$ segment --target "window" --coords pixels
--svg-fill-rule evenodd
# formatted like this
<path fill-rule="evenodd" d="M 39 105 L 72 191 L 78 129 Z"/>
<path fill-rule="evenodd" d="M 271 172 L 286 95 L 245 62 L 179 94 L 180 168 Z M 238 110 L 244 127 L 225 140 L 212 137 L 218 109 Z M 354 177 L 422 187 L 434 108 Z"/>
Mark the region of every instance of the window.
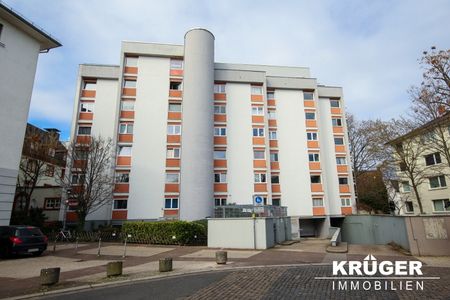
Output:
<path fill-rule="evenodd" d="M 402 188 L 403 192 L 410 192 L 411 190 L 411 188 L 408 181 L 404 181 L 403 183 L 402 181 Z"/>
<path fill-rule="evenodd" d="M 85 103 L 80 103 L 80 112 L 87 112 L 92 113 L 93 111 L 94 103 L 90 102 L 83 102 Z"/>
<path fill-rule="evenodd" d="M 272 205 L 275 206 L 281 206 L 281 200 L 278 198 L 274 198 L 276 199 L 272 199 Z"/>
<path fill-rule="evenodd" d="M 266 181 L 266 174 L 264 173 L 255 173 L 254 176 L 254 182 L 257 183 L 265 183 Z"/>
<path fill-rule="evenodd" d="M 61 200 L 61 198 L 45 198 L 44 207 L 44 209 L 49 210 L 55 210 L 60 208 Z"/>
<path fill-rule="evenodd" d="M 214 114 L 226 114 L 226 106 L 224 105 L 214 105 Z"/>
<path fill-rule="evenodd" d="M 75 149 L 74 155 L 74 159 L 77 160 L 84 160 L 88 159 L 89 153 L 89 151 L 87 151 L 80 149 Z"/>
<path fill-rule="evenodd" d="M 126 80 L 128 79 L 124 80 L 124 88 L 136 88 L 136 80 Z"/>
<path fill-rule="evenodd" d="M 133 124 L 129 123 L 123 123 L 119 124 L 119 133 L 122 134 L 132 134 L 133 132 Z"/>
<path fill-rule="evenodd" d="M 268 100 L 272 100 L 275 99 L 273 90 L 272 92 L 267 92 L 267 98 Z"/>
<path fill-rule="evenodd" d="M 305 92 L 303 93 L 304 97 L 304 100 L 312 100 L 314 99 L 313 94 L 312 92 Z"/>
<path fill-rule="evenodd" d="M 340 185 L 348 185 L 348 178 L 346 177 L 339 177 L 338 180 Z"/>
<path fill-rule="evenodd" d="M 138 57 L 125 57 L 125 66 L 130 67 L 137 67 L 138 59 Z"/>
<path fill-rule="evenodd" d="M 270 162 L 278 162 L 279 160 L 278 152 L 272 152 L 274 153 L 270 153 Z"/>
<path fill-rule="evenodd" d="M 340 118 L 332 118 L 332 126 L 337 127 L 342 127 L 342 119 Z"/>
<path fill-rule="evenodd" d="M 341 198 L 341 206 L 344 207 L 350 207 L 351 205 L 351 199 L 349 198 Z"/>
<path fill-rule="evenodd" d="M 261 86 L 251 86 L 251 94 L 254 95 L 262 95 L 262 93 L 263 91 Z"/>
<path fill-rule="evenodd" d="M 308 156 L 310 162 L 319 162 L 319 154 L 317 153 L 309 153 Z"/>
<path fill-rule="evenodd" d="M 426 155 L 425 158 L 426 164 L 427 166 L 432 165 L 438 164 L 442 162 L 441 160 L 440 153 L 438 152 L 428 155 Z"/>
<path fill-rule="evenodd" d="M 214 136 L 226 136 L 226 127 L 215 127 L 214 130 Z"/>
<path fill-rule="evenodd" d="M 225 93 L 225 84 L 214 84 L 214 93 Z"/>
<path fill-rule="evenodd" d="M 71 184 L 75 185 L 82 184 L 84 183 L 85 179 L 85 178 L 84 174 L 72 174 L 71 180 Z"/>
<path fill-rule="evenodd" d="M 117 210 L 118 209 L 127 209 L 127 200 L 114 200 L 114 204 L 113 209 Z"/>
<path fill-rule="evenodd" d="M 224 150 L 215 150 L 214 153 L 214 159 L 218 160 L 222 160 L 226 159 L 226 151 Z"/>
<path fill-rule="evenodd" d="M 178 209 L 179 205 L 178 206 L 179 199 L 177 198 L 165 198 L 165 209 Z"/>
<path fill-rule="evenodd" d="M 45 176 L 52 177 L 54 176 L 55 169 L 56 168 L 52 165 L 47 164 L 46 167 L 45 172 Z"/>
<path fill-rule="evenodd" d="M 272 120 L 275 120 L 276 118 L 276 111 L 272 111 L 274 110 L 268 112 L 268 118 Z"/>
<path fill-rule="evenodd" d="M 399 181 L 395 180 L 391 180 L 390 183 L 393 189 L 397 192 L 399 192 L 400 191 L 399 186 L 400 188 Z"/>
<path fill-rule="evenodd" d="M 345 165 L 347 164 L 346 159 L 345 157 L 336 157 L 336 164 L 339 165 Z"/>
<path fill-rule="evenodd" d="M 271 183 L 274 184 L 279 184 L 279 176 L 278 174 L 276 175 L 271 175 Z"/>
<path fill-rule="evenodd" d="M 181 133 L 181 125 L 168 125 L 167 130 L 167 134 L 170 135 L 180 135 Z"/>
<path fill-rule="evenodd" d="M 171 112 L 181 112 L 181 108 L 182 108 L 181 104 L 171 103 L 169 103 L 168 111 Z"/>
<path fill-rule="evenodd" d="M 264 137 L 264 128 L 253 128 L 253 136 L 256 137 Z"/>
<path fill-rule="evenodd" d="M 252 106 L 252 115 L 264 115 L 264 113 L 263 106 Z"/>
<path fill-rule="evenodd" d="M 91 133 L 91 127 L 83 126 L 79 126 L 78 129 L 78 135 L 90 135 Z"/>
<path fill-rule="evenodd" d="M 119 151 L 118 155 L 121 156 L 131 156 L 132 152 L 132 147 L 130 146 L 119 146 Z"/>
<path fill-rule="evenodd" d="M 312 185 L 313 184 L 317 184 L 321 183 L 321 176 L 319 175 L 312 175 L 310 176 L 311 180 Z"/>
<path fill-rule="evenodd" d="M 408 212 L 409 213 L 414 212 L 413 203 L 412 201 L 405 201 L 405 206 L 406 212 Z"/>
<path fill-rule="evenodd" d="M 86 90 L 96 90 L 96 82 L 90 81 L 84 81 L 83 84 L 83 89 Z"/>
<path fill-rule="evenodd" d="M 401 162 L 400 161 L 399 166 L 400 171 L 406 171 L 407 169 L 407 164 L 405 162 Z"/>
<path fill-rule="evenodd" d="M 435 212 L 441 212 L 450 211 L 450 204 L 449 199 L 441 199 L 437 200 L 433 200 L 433 207 Z"/>
<path fill-rule="evenodd" d="M 335 137 L 334 140 L 335 145 L 344 145 L 344 139 L 341 137 Z"/>
<path fill-rule="evenodd" d="M 315 113 L 313 112 L 306 112 L 305 114 L 305 118 L 308 120 L 315 120 Z"/>
<path fill-rule="evenodd" d="M 321 198 L 315 198 L 311 199 L 313 200 L 313 207 L 323 207 L 323 199 Z"/>
<path fill-rule="evenodd" d="M 166 158 L 180 158 L 180 148 L 169 148 L 167 149 Z"/>
<path fill-rule="evenodd" d="M 225 173 L 215 173 L 214 176 L 214 182 L 217 183 L 225 183 L 227 180 L 227 174 Z"/>
<path fill-rule="evenodd" d="M 269 139 L 272 140 L 277 140 L 277 131 L 269 131 Z"/>
<path fill-rule="evenodd" d="M 170 64 L 170 68 L 173 69 L 182 69 L 183 67 L 183 61 L 181 60 L 175 59 L 171 59 Z"/>
<path fill-rule="evenodd" d="M 181 174 L 177 173 L 166 173 L 166 177 L 165 182 L 168 183 L 178 183 L 179 181 L 179 175 Z"/>
<path fill-rule="evenodd" d="M 431 189 L 436 188 L 446 187 L 446 183 L 445 176 L 443 175 L 440 176 L 430 177 L 429 180 L 430 187 Z"/>
<path fill-rule="evenodd" d="M 116 183 L 128 183 L 129 181 L 129 173 L 116 173 L 116 177 L 115 179 Z"/>
<path fill-rule="evenodd" d="M 135 102 L 133 101 L 121 101 L 121 110 L 124 111 L 134 111 L 134 106 Z"/>
<path fill-rule="evenodd" d="M 315 132 L 307 132 L 307 140 L 312 141 L 316 141 L 317 139 L 317 133 Z"/>
<path fill-rule="evenodd" d="M 225 198 L 216 198 L 214 199 L 215 201 L 215 206 L 225 206 L 227 203 L 227 199 Z"/>
<path fill-rule="evenodd" d="M 339 108 L 340 106 L 340 100 L 330 100 L 330 106 L 333 108 Z"/>
<path fill-rule="evenodd" d="M 170 90 L 182 90 L 182 83 L 177 81 L 171 81 L 170 84 Z"/>
<path fill-rule="evenodd" d="M 265 158 L 265 151 L 263 150 L 254 150 L 254 159 L 257 160 L 264 160 Z"/>

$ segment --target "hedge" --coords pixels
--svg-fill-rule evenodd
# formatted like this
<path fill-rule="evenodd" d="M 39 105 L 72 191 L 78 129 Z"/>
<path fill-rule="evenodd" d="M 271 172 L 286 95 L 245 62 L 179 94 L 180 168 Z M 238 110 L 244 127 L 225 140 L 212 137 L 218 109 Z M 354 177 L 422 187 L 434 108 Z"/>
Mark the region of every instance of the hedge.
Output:
<path fill-rule="evenodd" d="M 160 221 L 156 222 L 125 222 L 122 227 L 122 232 L 132 236 L 127 240 L 131 242 L 172 245 L 202 245 L 206 244 L 207 230 L 204 225 L 196 222 L 178 221 Z"/>

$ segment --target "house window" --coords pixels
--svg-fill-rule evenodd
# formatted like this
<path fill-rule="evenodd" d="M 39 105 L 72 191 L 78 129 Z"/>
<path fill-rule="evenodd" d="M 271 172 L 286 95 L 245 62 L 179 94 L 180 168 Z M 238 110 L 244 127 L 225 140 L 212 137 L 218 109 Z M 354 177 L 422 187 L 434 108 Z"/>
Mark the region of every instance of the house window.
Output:
<path fill-rule="evenodd" d="M 223 93 L 227 92 L 225 90 L 225 84 L 214 84 L 214 93 Z"/>
<path fill-rule="evenodd" d="M 440 153 L 438 152 L 428 155 L 426 155 L 425 158 L 426 164 L 427 166 L 432 165 L 438 164 L 442 162 L 441 160 Z"/>
<path fill-rule="evenodd" d="M 339 177 L 338 180 L 340 185 L 348 185 L 348 178 L 346 177 Z"/>
<path fill-rule="evenodd" d="M 118 155 L 121 156 L 131 156 L 132 152 L 132 147 L 130 146 L 119 146 L 119 150 Z"/>
<path fill-rule="evenodd" d="M 127 200 L 114 200 L 114 204 L 113 209 L 117 210 L 122 209 L 127 209 Z"/>
<path fill-rule="evenodd" d="M 214 182 L 217 183 L 226 183 L 227 181 L 227 174 L 225 173 L 215 173 L 214 176 Z"/>
<path fill-rule="evenodd" d="M 408 181 L 404 181 L 403 183 L 402 181 L 402 188 L 403 192 L 410 192 L 411 190 L 411 188 Z"/>
<path fill-rule="evenodd" d="M 83 174 L 72 174 L 71 180 L 71 184 L 75 185 L 84 184 L 85 180 L 85 175 Z"/>
<path fill-rule="evenodd" d="M 436 188 L 446 187 L 446 183 L 445 176 L 443 175 L 440 176 L 430 177 L 429 180 L 430 187 L 431 189 Z"/>
<path fill-rule="evenodd" d="M 166 158 L 172 159 L 170 158 L 174 158 L 176 159 L 180 158 L 180 148 L 169 148 L 167 149 Z"/>
<path fill-rule="evenodd" d="M 254 176 L 254 182 L 257 183 L 265 183 L 266 181 L 266 174 L 264 173 L 255 173 Z"/>
<path fill-rule="evenodd" d="M 136 80 L 126 80 L 128 79 L 124 80 L 124 88 L 136 88 Z"/>
<path fill-rule="evenodd" d="M 79 149 L 75 149 L 74 156 L 74 160 L 84 160 L 88 159 L 89 155 L 89 151 L 87 151 Z"/>
<path fill-rule="evenodd" d="M 308 156 L 310 162 L 319 162 L 319 154 L 317 153 L 309 153 Z"/>
<path fill-rule="evenodd" d="M 182 83 L 178 81 L 171 81 L 170 84 L 169 88 L 171 89 L 169 90 L 182 90 Z"/>
<path fill-rule="evenodd" d="M 433 200 L 433 207 L 435 212 L 441 212 L 450 211 L 450 204 L 449 199 L 441 199 L 437 200 Z"/>
<path fill-rule="evenodd" d="M 336 164 L 339 165 L 346 165 L 347 163 L 347 162 L 345 157 L 336 157 Z"/>
<path fill-rule="evenodd" d="M 179 183 L 179 175 L 181 174 L 177 173 L 166 173 L 166 175 L 165 182 L 168 183 Z"/>
<path fill-rule="evenodd" d="M 94 103 L 88 102 L 82 102 L 84 103 L 80 103 L 80 112 L 84 112 L 91 113 L 93 112 Z"/>
<path fill-rule="evenodd" d="M 256 150 L 252 151 L 254 152 L 254 159 L 257 160 L 264 160 L 265 158 L 265 151 L 263 150 Z"/>
<path fill-rule="evenodd" d="M 395 180 L 390 180 L 390 183 L 392 187 L 395 191 L 395 192 L 399 192 L 400 190 L 400 188 L 399 181 Z"/>
<path fill-rule="evenodd" d="M 399 166 L 400 171 L 406 171 L 407 169 L 407 164 L 405 162 L 401 162 L 400 161 Z"/>
<path fill-rule="evenodd" d="M 181 112 L 182 107 L 181 104 L 173 103 L 169 103 L 168 111 L 171 112 Z"/>
<path fill-rule="evenodd" d="M 269 131 L 269 139 L 272 140 L 277 140 L 277 131 Z"/>
<path fill-rule="evenodd" d="M 172 69 L 176 69 L 178 70 L 183 69 L 183 61 L 181 60 L 175 59 L 171 59 L 170 64 L 170 68 Z"/>
<path fill-rule="evenodd" d="M 406 212 L 408 212 L 409 213 L 414 212 L 413 203 L 412 201 L 405 201 L 405 206 Z"/>
<path fill-rule="evenodd" d="M 313 184 L 320 184 L 321 182 L 321 176 L 319 175 L 311 175 L 310 177 L 312 185 Z"/>
<path fill-rule="evenodd" d="M 214 105 L 214 114 L 226 114 L 226 106 L 224 105 Z"/>
<path fill-rule="evenodd" d="M 342 127 L 342 119 L 340 118 L 332 118 L 332 126 L 337 127 Z"/>
<path fill-rule="evenodd" d="M 317 139 L 317 133 L 315 132 L 307 132 L 307 140 L 310 141 L 316 141 Z"/>
<path fill-rule="evenodd" d="M 272 205 L 275 206 L 281 206 L 281 200 L 279 198 L 275 198 L 273 199 L 272 200 Z"/>
<path fill-rule="evenodd" d="M 344 145 L 344 139 L 341 137 L 335 137 L 334 140 L 335 145 Z"/>
<path fill-rule="evenodd" d="M 179 199 L 177 198 L 165 198 L 165 204 L 164 208 L 167 209 L 178 209 L 179 207 Z"/>
<path fill-rule="evenodd" d="M 83 84 L 83 90 L 96 90 L 96 82 L 90 81 L 84 81 Z"/>
<path fill-rule="evenodd" d="M 344 207 L 350 207 L 351 205 L 351 199 L 349 198 L 341 198 L 341 206 Z"/>
<path fill-rule="evenodd" d="M 274 184 L 279 184 L 279 175 L 271 175 L 271 183 Z"/>
<path fill-rule="evenodd" d="M 262 87 L 260 86 L 251 86 L 251 94 L 254 95 L 262 95 L 263 91 Z"/>
<path fill-rule="evenodd" d="M 227 199 L 225 198 L 216 198 L 214 199 L 215 201 L 215 206 L 225 206 L 227 203 Z"/>
<path fill-rule="evenodd" d="M 85 126 L 79 126 L 78 129 L 78 135 L 90 135 L 91 133 L 91 127 Z"/>
<path fill-rule="evenodd" d="M 133 132 L 133 124 L 129 123 L 121 123 L 119 126 L 119 133 L 122 134 L 132 134 Z"/>
<path fill-rule="evenodd" d="M 44 209 L 49 210 L 56 210 L 60 208 L 61 200 L 61 198 L 45 198 L 44 205 Z"/>
<path fill-rule="evenodd" d="M 214 153 L 214 159 L 217 160 L 222 160 L 226 159 L 226 151 L 224 150 L 215 150 Z"/>
<path fill-rule="evenodd" d="M 339 108 L 340 106 L 340 100 L 330 100 L 330 106 L 333 108 Z"/>
<path fill-rule="evenodd" d="M 315 113 L 313 112 L 306 112 L 305 115 L 306 120 L 315 120 Z"/>
<path fill-rule="evenodd" d="M 125 57 L 125 66 L 130 67 L 137 67 L 138 59 L 138 57 Z"/>
<path fill-rule="evenodd" d="M 226 136 L 226 127 L 215 127 L 214 130 L 214 136 Z"/>
<path fill-rule="evenodd" d="M 272 152 L 274 153 L 270 153 L 270 162 L 278 162 L 279 160 L 278 152 Z"/>
<path fill-rule="evenodd" d="M 256 137 L 264 137 L 264 128 L 253 128 L 253 136 Z"/>
<path fill-rule="evenodd" d="M 273 120 L 277 119 L 276 118 L 276 111 L 272 111 L 274 110 L 268 112 L 268 119 Z"/>
<path fill-rule="evenodd" d="M 45 176 L 52 177 L 54 176 L 55 169 L 56 168 L 52 165 L 47 164 L 46 167 L 45 172 Z"/>
<path fill-rule="evenodd" d="M 167 130 L 167 134 L 170 135 L 180 135 L 181 133 L 181 125 L 168 125 Z"/>
<path fill-rule="evenodd" d="M 116 177 L 115 179 L 116 183 L 129 183 L 129 173 L 116 173 Z"/>
<path fill-rule="evenodd" d="M 303 93 L 304 97 L 304 100 L 312 100 L 314 99 L 313 94 L 312 92 L 305 92 Z"/>
<path fill-rule="evenodd" d="M 124 111 L 134 111 L 134 106 L 135 102 L 133 101 L 121 101 L 121 110 Z"/>
<path fill-rule="evenodd" d="M 323 198 L 314 198 L 312 199 L 313 201 L 313 207 L 321 207 L 325 206 L 323 204 Z"/>
<path fill-rule="evenodd" d="M 252 106 L 252 115 L 264 115 L 264 113 L 263 106 Z"/>
<path fill-rule="evenodd" d="M 267 92 L 267 99 L 270 100 L 274 100 L 275 99 L 274 94 L 274 92 Z"/>

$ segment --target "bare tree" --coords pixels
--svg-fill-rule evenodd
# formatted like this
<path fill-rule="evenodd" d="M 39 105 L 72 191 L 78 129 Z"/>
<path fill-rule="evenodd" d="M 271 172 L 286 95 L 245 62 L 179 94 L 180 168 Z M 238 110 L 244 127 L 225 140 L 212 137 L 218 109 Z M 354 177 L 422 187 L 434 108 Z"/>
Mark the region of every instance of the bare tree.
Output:
<path fill-rule="evenodd" d="M 115 154 L 115 148 L 111 138 L 106 139 L 100 136 L 96 137 L 92 136 L 82 142 L 72 141 L 68 148 L 68 168 L 70 171 L 61 179 L 61 183 L 67 192 L 67 199 L 72 203 L 78 218 L 78 229 L 83 230 L 87 216 L 96 211 L 105 205 L 112 203 L 113 198 L 114 175 L 113 170 Z"/>

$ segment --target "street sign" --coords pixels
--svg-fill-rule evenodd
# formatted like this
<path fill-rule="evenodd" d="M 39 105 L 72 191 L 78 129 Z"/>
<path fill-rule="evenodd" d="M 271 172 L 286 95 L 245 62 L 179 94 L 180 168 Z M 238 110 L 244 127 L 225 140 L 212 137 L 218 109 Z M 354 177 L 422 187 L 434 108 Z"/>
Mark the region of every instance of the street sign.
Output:
<path fill-rule="evenodd" d="M 254 196 L 254 204 L 257 205 L 263 205 L 263 197 L 259 196 Z"/>

